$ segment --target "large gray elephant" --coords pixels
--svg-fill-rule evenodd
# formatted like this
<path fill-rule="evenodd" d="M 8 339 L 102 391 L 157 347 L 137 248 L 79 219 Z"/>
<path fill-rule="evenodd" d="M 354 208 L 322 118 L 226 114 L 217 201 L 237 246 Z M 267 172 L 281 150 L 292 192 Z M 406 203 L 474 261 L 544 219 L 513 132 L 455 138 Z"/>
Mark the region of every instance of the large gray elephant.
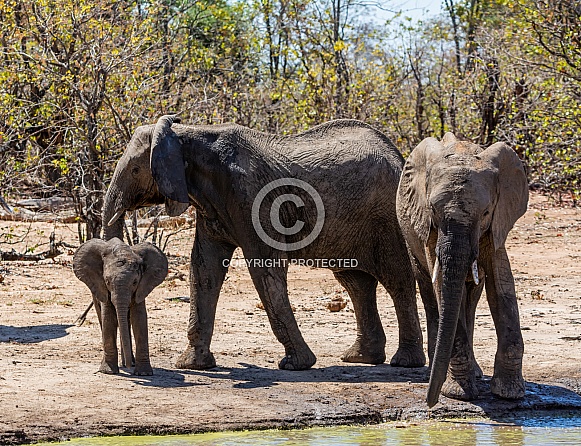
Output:
<path fill-rule="evenodd" d="M 141 243 L 130 247 L 116 237 L 107 242 L 99 239 L 91 239 L 79 247 L 73 258 L 73 268 L 75 275 L 89 287 L 93 297 L 93 301 L 101 328 L 104 354 L 99 371 L 110 374 L 118 373 L 117 329 L 119 325 L 123 365 L 129 367 L 132 363 L 132 348 L 128 314 L 131 313 L 130 322 L 135 340 L 135 366 L 133 375 L 149 375 L 153 374 L 149 356 L 147 317 L 145 299 L 150 292 L 165 279 L 168 271 L 167 258 L 160 249 L 149 243 Z"/>
<path fill-rule="evenodd" d="M 425 363 L 411 266 L 395 212 L 395 196 L 403 163 L 402 156 L 386 136 L 363 123 L 352 120 L 338 120 L 321 125 L 299 135 L 282 137 L 261 133 L 238 125 L 188 126 L 174 123 L 174 116 L 163 116 L 156 124 L 137 128 L 116 168 L 105 199 L 103 214 L 105 238 L 122 236 L 122 220 L 125 212 L 144 206 L 165 203 L 168 215 L 178 215 L 192 204 L 197 210 L 197 221 L 190 271 L 191 307 L 188 331 L 189 345 L 177 361 L 177 368 L 204 369 L 214 367 L 216 363 L 210 347 L 219 295 L 234 249 L 242 248 L 254 284 L 266 311 L 274 334 L 285 348 L 285 355 L 278 364 L 280 368 L 290 370 L 308 369 L 316 362 L 315 356 L 303 339 L 291 308 L 287 291 L 287 270 L 290 263 L 297 261 L 330 268 L 339 282 L 346 288 L 353 302 L 357 324 L 357 339 L 341 358 L 346 362 L 384 363 L 386 337 L 377 311 L 376 292 L 378 281 L 385 286 L 393 299 L 399 323 L 399 346 L 390 363 L 397 366 L 421 366 Z"/>
<path fill-rule="evenodd" d="M 512 399 L 524 397 L 525 385 L 522 375 L 523 346 L 513 277 L 505 246 L 507 235 L 517 219 L 525 213 L 528 201 L 528 184 L 522 164 L 515 152 L 502 143 L 497 143 L 486 149 L 471 143 L 457 140 L 453 134 L 447 132 L 441 142 L 434 138 L 426 138 L 412 152 L 406 162 L 397 195 L 397 208 L 398 218 L 408 245 L 427 316 L 428 330 L 428 349 L 431 371 L 427 402 L 430 407 L 437 403 L 440 391 L 447 396 L 459 399 L 473 399 L 477 397 L 476 376 L 477 365 L 473 354 L 473 336 L 475 312 L 484 284 L 498 339 L 493 376 L 490 384 L 492 393 L 500 397 Z"/>

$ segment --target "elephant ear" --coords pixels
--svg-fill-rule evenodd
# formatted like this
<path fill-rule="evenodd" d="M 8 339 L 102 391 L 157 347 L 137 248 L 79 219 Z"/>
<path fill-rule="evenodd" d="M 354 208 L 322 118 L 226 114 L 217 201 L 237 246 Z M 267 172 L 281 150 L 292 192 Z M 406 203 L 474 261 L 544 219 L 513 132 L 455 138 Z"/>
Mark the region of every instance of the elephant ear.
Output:
<path fill-rule="evenodd" d="M 109 249 L 108 243 L 100 239 L 94 238 L 84 243 L 78 248 L 73 257 L 73 270 L 78 279 L 86 284 L 95 298 L 102 302 L 108 301 L 108 290 L 103 275 L 103 255 L 105 251 Z"/>
<path fill-rule="evenodd" d="M 163 252 L 157 247 L 150 243 L 140 243 L 132 247 L 133 250 L 142 260 L 143 269 L 142 276 L 135 294 L 135 299 L 137 303 L 143 302 L 155 287 L 162 283 L 168 272 L 168 263 L 167 258 Z"/>
<path fill-rule="evenodd" d="M 174 122 L 180 122 L 178 118 L 174 115 L 166 115 L 159 118 L 152 136 L 150 161 L 152 176 L 156 183 L 160 192 L 166 199 L 166 211 L 168 215 L 173 216 L 181 215 L 189 206 L 189 201 L 185 171 L 185 166 L 181 144 L 178 137 L 173 131 L 171 127 Z"/>
<path fill-rule="evenodd" d="M 427 245 L 431 227 L 431 211 L 427 195 L 427 171 L 429 164 L 434 162 L 439 153 L 444 150 L 444 146 L 436 139 L 431 137 L 423 140 L 411 153 L 405 163 L 399 186 L 399 192 L 402 203 L 405 203 L 405 210 L 407 217 L 411 222 L 412 227 L 422 242 Z"/>
<path fill-rule="evenodd" d="M 498 183 L 497 192 L 498 196 L 497 203 L 494 210 L 491 226 L 495 250 L 503 246 L 509 232 L 512 228 L 515 222 L 526 212 L 529 195 L 527 177 L 521 161 L 516 153 L 505 144 L 501 142 L 491 146 L 479 154 L 480 158 L 488 161 L 498 169 Z"/>

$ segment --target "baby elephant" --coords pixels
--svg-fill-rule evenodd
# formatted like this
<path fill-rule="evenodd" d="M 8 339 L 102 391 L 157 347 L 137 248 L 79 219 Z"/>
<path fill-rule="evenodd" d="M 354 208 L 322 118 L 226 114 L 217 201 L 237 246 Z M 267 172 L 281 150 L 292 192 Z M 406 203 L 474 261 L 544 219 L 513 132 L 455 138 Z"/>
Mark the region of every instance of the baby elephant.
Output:
<path fill-rule="evenodd" d="M 167 258 L 160 249 L 149 243 L 141 243 L 130 247 L 116 237 L 106 242 L 100 239 L 91 239 L 79 247 L 73 258 L 73 268 L 76 276 L 88 286 L 91 292 L 101 328 L 104 354 L 99 371 L 110 374 L 118 373 L 117 326 L 120 327 L 122 366 L 129 366 L 133 363 L 129 322 L 133 330 L 136 346 L 134 375 L 152 375 L 153 371 L 150 364 L 148 342 L 147 314 L 145 304 L 145 297 L 166 278 L 168 270 Z"/>

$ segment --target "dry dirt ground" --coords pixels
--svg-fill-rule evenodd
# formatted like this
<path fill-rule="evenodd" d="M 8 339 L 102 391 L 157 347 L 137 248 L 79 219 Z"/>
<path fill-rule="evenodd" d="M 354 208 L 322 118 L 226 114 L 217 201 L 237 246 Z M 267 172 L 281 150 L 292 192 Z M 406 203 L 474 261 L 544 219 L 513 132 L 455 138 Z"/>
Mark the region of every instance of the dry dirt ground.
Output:
<path fill-rule="evenodd" d="M 488 387 L 496 346 L 494 328 L 485 297 L 478 308 L 474 350 L 485 374 L 479 400 L 463 404 L 443 397 L 431 412 L 424 404 L 429 369 L 406 369 L 341 363 L 339 357 L 355 339 L 355 319 L 350 302 L 340 312 L 330 312 L 325 305 L 336 295 L 349 299 L 328 270 L 293 266 L 289 273 L 290 297 L 303 335 L 319 359 L 312 370 L 297 372 L 277 370 L 277 365 L 284 348 L 276 341 L 245 267 L 231 268 L 220 297 L 212 346 L 219 367 L 205 371 L 176 370 L 173 363 L 185 347 L 189 305 L 177 298 L 188 295 L 188 259 L 193 236 L 191 229 L 172 236 L 168 248 L 171 266 L 168 278 L 147 300 L 150 329 L 150 351 L 155 374 L 151 377 L 133 377 L 125 371 L 115 377 L 97 373 L 101 356 L 100 331 L 94 309 L 80 328 L 73 323 L 90 301 L 89 290 L 75 278 L 71 266 L 72 251 L 51 260 L 36 262 L 5 262 L 0 266 L 3 280 L 0 284 L 0 444 L 32 442 L 81 436 L 138 433 L 178 433 L 244 428 L 282 427 L 450 416 L 487 416 L 494 419 L 517 411 L 557 409 L 577 412 L 581 407 L 581 226 L 581 210 L 568 207 L 553 207 L 547 198 L 533 194 L 528 211 L 509 236 L 508 249 L 514 271 L 525 343 L 524 374 L 527 384 L 527 396 L 520 402 L 501 401 L 491 397 Z M 64 224 L 7 222 L 0 223 L 2 241 L 15 240 L 27 231 L 26 241 L 15 245 L 0 244 L 2 251 L 13 247 L 18 251 L 47 240 L 54 229 L 57 239 L 76 244 L 76 226 Z M 388 338 L 387 355 L 395 353 L 397 338 L 396 316 L 390 299 L 381 287 L 379 294 L 379 309 Z"/>

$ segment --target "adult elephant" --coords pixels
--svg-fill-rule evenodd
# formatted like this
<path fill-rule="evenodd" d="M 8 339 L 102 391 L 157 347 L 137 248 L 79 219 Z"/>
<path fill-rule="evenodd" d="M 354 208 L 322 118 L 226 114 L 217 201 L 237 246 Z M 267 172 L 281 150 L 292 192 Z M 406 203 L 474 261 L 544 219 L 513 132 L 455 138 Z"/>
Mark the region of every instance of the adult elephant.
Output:
<path fill-rule="evenodd" d="M 431 373 L 427 401 L 430 408 L 437 403 L 440 392 L 449 397 L 469 400 L 477 397 L 476 376 L 477 365 L 474 359 L 473 338 L 475 312 L 484 284 L 498 339 L 493 376 L 490 384 L 492 393 L 500 397 L 514 399 L 524 397 L 525 385 L 522 375 L 523 346 L 513 277 L 505 246 L 507 235 L 517 219 L 525 213 L 528 201 L 528 184 L 522 164 L 515 152 L 502 143 L 497 143 L 484 150 L 480 146 L 456 139 L 452 133 L 446 133 L 441 142 L 434 138 L 426 138 L 412 152 L 406 162 L 397 195 L 397 214 L 410 251 L 421 295 L 427 315 L 428 331 L 428 349 L 431 366 Z"/>
<path fill-rule="evenodd" d="M 343 361 L 377 364 L 385 361 L 385 336 L 376 305 L 376 286 L 381 281 L 393 298 L 399 323 L 399 348 L 391 360 L 392 366 L 422 366 L 425 362 L 415 296 L 413 273 L 395 213 L 395 196 L 403 162 L 401 155 L 386 136 L 361 122 L 350 120 L 332 121 L 295 136 L 280 137 L 262 133 L 238 125 L 190 126 L 175 124 L 175 117 L 163 116 L 155 125 L 138 127 L 118 164 L 106 195 L 103 211 L 106 238 L 122 235 L 122 216 L 126 211 L 149 205 L 165 203 L 168 215 L 178 215 L 192 204 L 197 210 L 197 221 L 190 271 L 191 309 L 188 330 L 189 345 L 175 365 L 179 368 L 206 369 L 216 365 L 210 346 L 219 294 L 234 249 L 242 247 L 251 277 L 266 311 L 275 336 L 284 345 L 285 355 L 278 364 L 281 369 L 298 370 L 310 368 L 317 359 L 302 337 L 290 305 L 287 292 L 287 271 L 289 263 L 298 262 L 329 267 L 351 296 L 357 322 L 356 342 L 343 354 Z"/>

